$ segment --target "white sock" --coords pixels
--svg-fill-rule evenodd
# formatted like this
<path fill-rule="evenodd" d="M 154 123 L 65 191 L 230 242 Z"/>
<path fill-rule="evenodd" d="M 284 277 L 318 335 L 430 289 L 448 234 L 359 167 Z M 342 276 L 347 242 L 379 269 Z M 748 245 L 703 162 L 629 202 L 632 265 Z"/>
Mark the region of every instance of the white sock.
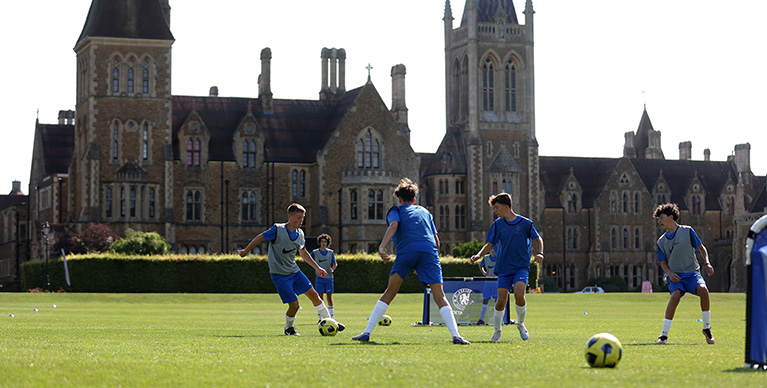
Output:
<path fill-rule="evenodd" d="M 368 333 L 372 333 L 373 327 L 374 329 L 382 317 L 386 312 L 389 306 L 389 305 L 382 301 L 378 300 L 369 318 L 367 326 L 364 332 Z"/>
<path fill-rule="evenodd" d="M 519 324 L 523 324 L 525 320 L 526 314 L 526 304 L 522 306 L 516 305 L 515 303 L 515 307 L 517 315 L 517 323 Z"/>
<path fill-rule="evenodd" d="M 439 309 L 439 311 L 448 328 L 450 332 L 453 337 L 459 336 L 457 325 L 452 309 L 449 305 L 447 305 Z"/>
<path fill-rule="evenodd" d="M 672 320 L 670 319 L 665 319 L 664 317 L 663 325 L 663 329 L 661 335 L 661 336 L 665 336 L 668 337 L 668 335 L 672 322 Z"/>
<path fill-rule="evenodd" d="M 292 327 L 296 318 L 297 317 L 290 317 L 286 315 L 285 317 L 286 319 L 286 324 L 285 329 Z"/>
<path fill-rule="evenodd" d="M 710 324 L 711 314 L 710 310 L 708 311 L 702 311 L 702 317 L 703 325 L 703 329 L 710 329 L 711 325 Z"/>
<path fill-rule="evenodd" d="M 319 305 L 314 306 L 315 309 L 322 319 L 323 318 L 330 318 L 330 314 L 324 303 L 321 301 Z"/>
<path fill-rule="evenodd" d="M 327 307 L 331 318 L 334 318 L 334 308 L 333 306 L 329 306 Z"/>
<path fill-rule="evenodd" d="M 484 318 L 486 314 L 488 308 L 488 304 L 486 303 L 484 304 L 483 304 L 481 309 L 480 320 L 483 320 L 484 322 Z"/>
<path fill-rule="evenodd" d="M 500 331 L 503 323 L 503 319 L 505 310 L 506 309 L 499 311 L 494 308 L 494 324 L 495 330 Z"/>

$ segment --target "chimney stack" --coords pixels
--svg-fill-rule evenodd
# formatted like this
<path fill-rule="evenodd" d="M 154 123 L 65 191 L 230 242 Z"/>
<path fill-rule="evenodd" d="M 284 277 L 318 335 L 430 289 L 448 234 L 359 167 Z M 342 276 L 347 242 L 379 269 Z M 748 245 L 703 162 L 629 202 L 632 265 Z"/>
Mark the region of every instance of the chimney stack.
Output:
<path fill-rule="evenodd" d="M 74 113 L 76 113 L 72 110 L 60 110 L 58 114 L 58 124 L 61 125 L 74 125 Z"/>
<path fill-rule="evenodd" d="M 692 145 L 690 141 L 685 141 L 687 142 L 683 142 L 679 143 L 679 159 L 682 160 L 691 160 L 692 156 Z"/>
<path fill-rule="evenodd" d="M 273 113 L 273 103 L 270 82 L 270 71 L 272 54 L 270 48 L 266 47 L 261 52 L 261 73 L 258 78 L 259 88 L 259 98 L 261 101 L 264 113 Z"/>
<path fill-rule="evenodd" d="M 635 144 L 635 134 L 632 130 L 628 132 L 625 132 L 624 137 L 625 140 L 624 145 L 624 157 L 632 158 L 636 158 L 636 152 L 634 142 Z"/>
<path fill-rule="evenodd" d="M 704 150 L 704 161 L 708 162 L 709 160 L 710 162 L 710 148 L 709 150 L 708 148 Z"/>
<path fill-rule="evenodd" d="M 750 164 L 750 143 L 746 143 L 744 144 L 739 144 L 735 146 L 735 156 L 734 160 L 738 173 L 751 173 Z"/>
<path fill-rule="evenodd" d="M 391 71 L 392 83 L 392 106 L 391 110 L 394 117 L 400 127 L 409 137 L 408 116 L 408 111 L 405 98 L 405 82 L 406 68 L 404 64 L 399 64 L 392 67 Z"/>
<path fill-rule="evenodd" d="M 346 55 L 344 49 L 327 48 L 323 48 L 321 52 L 322 73 L 321 82 L 320 100 L 329 100 L 342 95 L 345 91 L 345 63 Z"/>
<path fill-rule="evenodd" d="M 217 86 L 211 86 L 209 92 L 209 96 L 212 97 L 218 97 L 219 93 L 218 88 Z"/>
<path fill-rule="evenodd" d="M 12 181 L 12 191 L 8 194 L 11 195 L 23 195 L 23 194 L 20 187 L 21 183 L 21 182 L 17 180 L 13 180 L 15 181 Z"/>

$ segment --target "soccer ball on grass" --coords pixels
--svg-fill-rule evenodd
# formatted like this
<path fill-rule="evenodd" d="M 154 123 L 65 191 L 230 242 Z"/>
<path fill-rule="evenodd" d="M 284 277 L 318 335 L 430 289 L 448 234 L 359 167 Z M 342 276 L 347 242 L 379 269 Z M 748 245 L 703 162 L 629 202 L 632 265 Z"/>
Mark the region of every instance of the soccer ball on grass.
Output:
<path fill-rule="evenodd" d="M 618 364 L 622 356 L 622 347 L 621 343 L 614 335 L 607 333 L 600 333 L 593 336 L 588 340 L 585 353 L 587 363 L 592 367 L 606 367 L 613 368 Z"/>
<path fill-rule="evenodd" d="M 319 331 L 322 336 L 333 336 L 337 335 L 338 331 L 338 323 L 334 319 L 330 318 L 325 318 L 320 321 L 318 325 L 319 327 Z"/>
<path fill-rule="evenodd" d="M 390 326 L 392 322 L 392 318 L 388 315 L 383 315 L 381 319 L 379 320 L 378 325 L 385 326 Z"/>

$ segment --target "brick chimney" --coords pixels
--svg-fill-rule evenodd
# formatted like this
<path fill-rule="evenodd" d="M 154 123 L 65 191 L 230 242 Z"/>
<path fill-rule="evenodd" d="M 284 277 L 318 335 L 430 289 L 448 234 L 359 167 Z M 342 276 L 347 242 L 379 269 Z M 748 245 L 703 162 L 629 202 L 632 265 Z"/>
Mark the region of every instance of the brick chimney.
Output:
<path fill-rule="evenodd" d="M 710 148 L 709 150 L 708 148 L 704 150 L 704 161 L 710 161 Z"/>
<path fill-rule="evenodd" d="M 219 93 L 218 87 L 216 86 L 211 86 L 209 92 L 209 97 L 218 97 Z"/>
<path fill-rule="evenodd" d="M 691 160 L 692 156 L 692 144 L 689 140 L 684 142 L 680 142 L 679 145 L 679 160 Z"/>

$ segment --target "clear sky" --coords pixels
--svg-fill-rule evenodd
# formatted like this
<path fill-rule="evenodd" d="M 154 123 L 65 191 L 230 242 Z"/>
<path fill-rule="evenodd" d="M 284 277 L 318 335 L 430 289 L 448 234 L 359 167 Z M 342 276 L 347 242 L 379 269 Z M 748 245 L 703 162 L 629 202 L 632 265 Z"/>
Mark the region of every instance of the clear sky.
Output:
<path fill-rule="evenodd" d="M 645 103 L 654 128 L 662 133 L 662 148 L 667 159 L 678 159 L 678 143 L 691 140 L 693 160 L 702 160 L 704 149 L 710 149 L 712 160 L 725 161 L 737 144 L 750 143 L 752 172 L 767 175 L 767 124 L 762 113 L 767 109 L 767 52 L 762 41 L 767 35 L 767 2 L 751 0 L 655 0 L 633 1 L 599 0 L 534 0 L 535 20 L 536 133 L 541 156 L 575 156 L 622 157 L 625 132 L 636 131 Z M 391 106 L 391 66 L 406 65 L 406 94 L 412 145 L 416 152 L 435 152 L 445 131 L 444 0 L 393 0 L 381 1 L 335 0 L 249 1 L 233 0 L 171 0 L 171 29 L 175 37 L 172 54 L 172 94 L 207 96 L 210 86 L 217 85 L 221 96 L 256 97 L 262 47 L 272 48 L 272 91 L 277 99 L 318 99 L 321 82 L 320 53 L 323 47 L 346 49 L 346 89 L 356 88 L 366 83 L 370 63 L 372 80 L 387 106 Z M 3 79 L 2 97 L 3 136 L 0 145 L 0 194 L 9 193 L 12 180 L 21 180 L 23 193 L 28 193 L 35 118 L 44 123 L 56 123 L 58 110 L 75 108 L 75 55 L 73 48 L 82 29 L 91 0 L 0 1 L 0 35 L 4 51 L 0 69 Z M 465 0 L 451 0 L 455 26 L 459 25 Z M 518 18 L 524 24 L 524 0 L 514 0 Z"/>

